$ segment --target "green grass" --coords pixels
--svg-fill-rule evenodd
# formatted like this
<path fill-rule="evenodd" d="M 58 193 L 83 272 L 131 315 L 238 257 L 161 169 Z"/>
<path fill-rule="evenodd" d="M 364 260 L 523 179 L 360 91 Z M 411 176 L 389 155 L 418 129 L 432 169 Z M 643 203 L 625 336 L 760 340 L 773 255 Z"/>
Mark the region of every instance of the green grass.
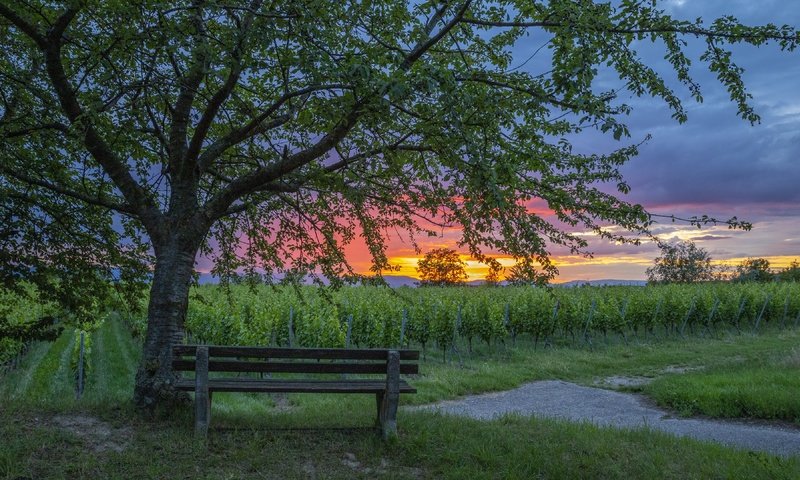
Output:
<path fill-rule="evenodd" d="M 679 375 L 670 375 L 659 378 L 644 388 L 644 392 L 654 398 L 659 404 L 676 410 L 685 415 L 701 414 L 716 417 L 771 419 L 788 421 L 800 424 L 800 352 L 796 349 L 788 353 L 784 352 L 772 353 L 759 358 L 742 359 L 703 370 Z"/>
<path fill-rule="evenodd" d="M 478 421 L 423 412 L 400 412 L 400 441 L 386 446 L 374 429 L 375 398 L 364 395 L 301 395 L 215 394 L 208 445 L 197 442 L 192 435 L 192 408 L 146 419 L 129 403 L 140 346 L 119 322 L 109 321 L 93 335 L 91 358 L 92 368 L 83 399 L 75 400 L 68 360 L 75 332 L 67 332 L 56 343 L 34 345 L 20 368 L 0 380 L 0 397 L 10 400 L 0 403 L 0 478 L 552 478 L 800 478 L 800 458 L 782 459 L 765 454 L 741 451 L 646 430 L 629 431 L 563 422 L 510 416 L 495 421 Z M 766 389 L 778 364 L 788 369 L 797 369 L 799 331 L 788 330 L 753 336 L 722 335 L 713 339 L 665 340 L 595 346 L 594 351 L 564 347 L 535 350 L 521 341 L 516 347 L 480 349 L 458 361 L 444 363 L 430 351 L 419 376 L 410 379 L 421 393 L 402 397 L 405 404 L 422 403 L 472 393 L 512 388 L 528 380 L 557 378 L 587 384 L 610 375 L 658 376 L 653 385 L 720 372 L 735 376 L 733 369 L 752 369 L 762 399 L 775 399 L 778 389 Z M 57 423 L 63 418 L 95 418 L 102 422 L 67 429 Z M 665 376 L 663 372 L 666 366 L 705 367 L 702 371 Z M 107 447 L 118 444 L 125 447 L 119 452 Z"/>
<path fill-rule="evenodd" d="M 101 451 L 104 441 L 53 427 L 53 421 L 24 410 L 3 412 L 0 424 L 0 476 L 38 478 L 290 478 L 493 478 L 504 479 L 553 478 L 636 478 L 695 479 L 721 478 L 788 479 L 800 477 L 800 462 L 796 459 L 783 459 L 761 454 L 744 454 L 721 446 L 677 438 L 651 431 L 624 431 L 556 421 L 509 417 L 489 422 L 454 418 L 428 413 L 405 413 L 400 415 L 401 435 L 399 443 L 384 445 L 374 430 L 317 428 L 310 430 L 287 430 L 275 428 L 269 416 L 249 415 L 250 428 L 218 427 L 212 432 L 206 445 L 196 441 L 182 419 L 145 420 L 126 411 L 100 415 L 111 428 L 128 428 L 127 433 L 109 437 L 127 443 L 122 451 Z M 349 403 L 345 401 L 335 415 L 364 420 L 364 412 L 345 410 Z"/>
<path fill-rule="evenodd" d="M 109 321 L 92 335 L 91 370 L 87 377 L 87 384 L 85 389 L 86 401 L 102 404 L 107 403 L 123 403 L 128 400 L 131 395 L 130 391 L 140 353 L 139 346 L 134 343 L 120 321 Z"/>
<path fill-rule="evenodd" d="M 436 359 L 431 354 L 421 368 L 424 374 L 414 382 L 421 392 L 408 401 L 415 403 L 424 403 L 474 393 L 509 389 L 530 380 L 559 379 L 589 385 L 609 376 L 664 377 L 666 368 L 709 369 L 730 365 L 734 358 L 739 365 L 762 365 L 770 368 L 774 365 L 784 365 L 784 358 L 794 355 L 800 342 L 800 330 L 767 331 L 759 335 L 737 335 L 725 333 L 713 338 L 653 339 L 625 344 L 617 342 L 609 345 L 595 345 L 594 349 L 562 347 L 535 350 L 528 345 L 520 344 L 515 348 L 477 350 L 471 357 L 464 356 L 464 367 L 459 369 L 457 360 L 444 364 L 440 353 Z M 683 375 L 671 375 L 676 379 Z"/>
<path fill-rule="evenodd" d="M 13 373 L 22 376 L 21 381 L 13 391 L 12 398 L 21 400 L 36 405 L 46 405 L 55 401 L 59 403 L 75 395 L 72 386 L 73 379 L 69 361 L 75 336 L 74 330 L 70 329 L 65 332 L 45 350 L 41 350 L 43 354 L 35 363 L 23 364 L 23 368 Z M 14 385 L 13 380 L 8 386 Z"/>

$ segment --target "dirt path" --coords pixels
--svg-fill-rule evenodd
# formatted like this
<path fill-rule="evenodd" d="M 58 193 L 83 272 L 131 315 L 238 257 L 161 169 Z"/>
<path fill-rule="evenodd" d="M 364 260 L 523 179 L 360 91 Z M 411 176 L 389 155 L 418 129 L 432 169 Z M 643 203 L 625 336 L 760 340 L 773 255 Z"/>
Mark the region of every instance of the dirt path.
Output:
<path fill-rule="evenodd" d="M 590 422 L 598 425 L 622 428 L 649 428 L 706 441 L 715 441 L 734 447 L 786 456 L 800 455 L 800 429 L 782 427 L 736 421 L 677 418 L 666 411 L 647 404 L 641 395 L 583 386 L 561 381 L 540 381 L 526 384 L 514 390 L 473 396 L 414 408 L 439 411 L 446 414 L 461 415 L 479 419 L 489 419 L 508 413 Z"/>

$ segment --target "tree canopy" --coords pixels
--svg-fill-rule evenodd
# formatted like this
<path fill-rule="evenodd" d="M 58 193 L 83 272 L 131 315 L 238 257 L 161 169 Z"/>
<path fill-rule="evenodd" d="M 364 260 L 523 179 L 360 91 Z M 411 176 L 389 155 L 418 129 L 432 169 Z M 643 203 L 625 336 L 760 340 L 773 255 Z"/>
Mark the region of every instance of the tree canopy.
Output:
<path fill-rule="evenodd" d="M 637 43 L 652 42 L 663 50 L 672 72 L 695 100 L 703 98 L 690 73 L 687 39 L 700 39 L 706 48 L 697 59 L 718 76 L 744 120 L 758 121 L 728 46 L 742 42 L 794 50 L 799 36 L 790 26 L 745 27 L 729 16 L 708 23 L 675 19 L 660 10 L 655 1 L 519 0 L 442 2 L 289 0 L 284 2 L 197 0 L 70 1 L 6 0 L 0 3 L 0 193 L 5 211 L 0 232 L 0 260 L 23 276 L 58 265 L 62 254 L 71 266 L 92 268 L 107 277 L 126 266 L 147 264 L 153 271 L 147 330 L 135 401 L 148 406 L 167 396 L 172 380 L 170 346 L 179 341 L 197 252 L 213 256 L 218 274 L 240 270 L 281 275 L 321 274 L 333 281 L 353 274 L 342 249 L 359 234 L 368 245 L 376 275 L 391 268 L 385 251 L 388 236 L 403 230 L 409 242 L 451 227 L 459 232 L 459 244 L 480 261 L 491 250 L 525 260 L 547 277 L 557 272 L 548 255 L 554 245 L 585 253 L 587 240 L 568 229 L 579 226 L 611 240 L 636 242 L 621 231 L 645 232 L 651 218 L 644 209 L 609 194 L 629 190 L 618 168 L 638 152 L 638 140 L 627 141 L 625 93 L 661 99 L 680 123 L 688 118 L 679 94 L 635 51 Z M 621 140 L 620 148 L 608 154 L 576 154 L 567 138 L 594 129 Z M 513 63 L 512 48 L 532 39 L 546 45 L 521 66 Z M 542 199 L 558 220 L 553 222 L 528 209 L 531 200 Z M 619 85 L 603 89 L 599 72 L 613 72 Z M 40 250 L 30 250 L 26 241 L 43 233 Z"/>
<path fill-rule="evenodd" d="M 666 243 L 660 245 L 662 254 L 654 260 L 654 266 L 647 269 L 646 274 L 650 282 L 675 283 L 688 283 L 714 280 L 716 276 L 716 269 L 711 263 L 711 256 L 706 250 L 689 241 L 683 241 L 670 244 Z"/>
<path fill-rule="evenodd" d="M 501 280 L 501 275 L 505 269 L 496 258 L 490 258 L 485 262 L 488 266 L 488 270 L 484 278 L 485 283 L 488 285 L 498 285 Z"/>
<path fill-rule="evenodd" d="M 770 263 L 767 259 L 761 258 L 747 258 L 738 265 L 736 267 L 733 278 L 734 281 L 745 282 L 768 282 L 773 280 L 776 278 L 770 267 Z"/>
<path fill-rule="evenodd" d="M 777 273 L 777 278 L 781 281 L 785 281 L 800 282 L 800 264 L 797 260 L 793 260 L 788 266 Z"/>
<path fill-rule="evenodd" d="M 438 286 L 455 285 L 463 283 L 468 279 L 465 268 L 467 264 L 460 257 L 459 253 L 453 249 L 443 248 L 437 248 L 426 253 L 423 258 L 419 260 L 417 269 L 423 285 L 433 285 Z"/>

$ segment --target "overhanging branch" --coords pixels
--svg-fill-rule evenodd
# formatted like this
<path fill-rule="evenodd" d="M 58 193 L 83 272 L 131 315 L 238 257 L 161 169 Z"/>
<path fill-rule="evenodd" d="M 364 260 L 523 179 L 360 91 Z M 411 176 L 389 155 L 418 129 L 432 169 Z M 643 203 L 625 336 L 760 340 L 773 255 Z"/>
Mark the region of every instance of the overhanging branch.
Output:
<path fill-rule="evenodd" d="M 260 114 L 255 117 L 249 122 L 238 129 L 234 129 L 205 149 L 198 159 L 198 170 L 202 174 L 228 149 L 241 142 L 291 121 L 291 116 L 285 114 L 267 121 L 289 101 L 295 98 L 304 96 L 319 91 L 343 89 L 349 88 L 344 84 L 316 84 L 284 94 Z"/>
<path fill-rule="evenodd" d="M 62 62 L 61 53 L 63 35 L 70 22 L 78 12 L 77 8 L 69 8 L 58 18 L 42 46 L 48 75 L 64 112 L 72 124 L 78 126 L 77 131 L 83 131 L 83 144 L 87 150 L 109 176 L 122 193 L 129 205 L 128 212 L 139 217 L 146 226 L 152 226 L 152 219 L 159 215 L 157 207 L 141 186 L 135 181 L 126 165 L 117 157 L 96 129 L 78 101 L 77 95 L 68 78 Z"/>
<path fill-rule="evenodd" d="M 325 154 L 341 141 L 350 131 L 356 123 L 361 114 L 361 104 L 357 102 L 347 116 L 341 121 L 328 133 L 312 146 L 295 154 L 289 155 L 278 161 L 236 179 L 217 195 L 209 201 L 204 210 L 209 219 L 217 218 L 225 213 L 230 205 L 237 199 L 257 190 L 265 185 L 290 173 Z"/>
<path fill-rule="evenodd" d="M 4 165 L 0 165 L 0 172 L 6 175 L 26 184 L 37 186 L 58 194 L 66 196 L 83 202 L 89 204 L 132 215 L 137 214 L 136 209 L 129 205 L 112 202 L 104 199 L 79 192 L 51 182 L 26 175 Z"/>
<path fill-rule="evenodd" d="M 733 40 L 751 40 L 766 39 L 796 43 L 800 40 L 799 36 L 779 35 L 749 34 L 731 33 L 722 32 L 696 27 L 678 27 L 674 26 L 666 27 L 652 26 L 654 27 L 626 28 L 615 28 L 607 29 L 607 33 L 620 34 L 656 34 L 671 33 L 687 35 L 693 35 L 699 37 L 722 38 Z M 462 23 L 489 27 L 508 28 L 532 28 L 536 27 L 557 28 L 570 28 L 575 27 L 568 22 L 548 21 L 493 21 L 474 18 L 463 18 Z"/>
<path fill-rule="evenodd" d="M 44 49 L 46 45 L 46 41 L 45 37 L 36 27 L 36 26 L 28 22 L 8 7 L 2 3 L 0 3 L 0 15 L 4 17 L 23 32 L 26 35 L 34 41 L 40 49 Z"/>
<path fill-rule="evenodd" d="M 195 129 L 186 152 L 186 161 L 195 162 L 208 132 L 222 105 L 230 96 L 239 80 L 242 70 L 241 58 L 243 53 L 243 48 L 253 20 L 253 13 L 261 6 L 262 0 L 252 0 L 247 15 L 241 23 L 235 47 L 230 55 L 233 61 L 230 71 L 224 83 L 212 96 Z"/>

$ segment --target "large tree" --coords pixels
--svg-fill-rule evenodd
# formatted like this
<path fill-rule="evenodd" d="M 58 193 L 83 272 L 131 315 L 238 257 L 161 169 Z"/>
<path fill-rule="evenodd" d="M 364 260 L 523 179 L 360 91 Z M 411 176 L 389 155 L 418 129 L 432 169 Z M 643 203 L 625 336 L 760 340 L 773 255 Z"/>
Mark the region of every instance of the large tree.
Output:
<path fill-rule="evenodd" d="M 460 257 L 458 252 L 452 249 L 446 248 L 436 248 L 426 253 L 423 258 L 419 260 L 417 270 L 419 274 L 422 285 L 447 286 L 462 284 L 466 281 L 468 277 L 465 269 L 466 264 Z"/>
<path fill-rule="evenodd" d="M 717 270 L 711 262 L 711 257 L 708 252 L 691 241 L 680 241 L 673 243 L 661 243 L 660 247 L 662 254 L 654 260 L 654 265 L 645 271 L 650 282 L 667 283 L 689 283 L 714 280 L 717 276 Z"/>
<path fill-rule="evenodd" d="M 635 52 L 636 43 L 651 41 L 661 47 L 681 82 L 698 101 L 702 93 L 690 76 L 685 39 L 700 39 L 706 47 L 699 59 L 714 71 L 747 121 L 757 120 L 727 45 L 738 42 L 794 49 L 799 38 L 791 27 L 747 27 L 728 17 L 709 23 L 673 19 L 649 1 L 621 0 L 613 4 L 582 0 L 339 1 L 105 0 L 3 0 L 0 4 L 0 186 L 3 195 L 51 230 L 54 241 L 67 237 L 74 265 L 106 265 L 153 255 L 147 334 L 133 397 L 142 406 L 172 397 L 171 346 L 181 339 L 189 288 L 198 251 L 215 256 L 219 273 L 258 268 L 270 275 L 317 272 L 333 280 L 351 273 L 341 248 L 360 234 L 370 248 L 375 274 L 389 268 L 385 248 L 387 235 L 401 228 L 413 238 L 445 226 L 458 226 L 462 244 L 480 261 L 484 251 L 499 251 L 521 259 L 535 259 L 544 274 L 556 273 L 547 253 L 556 244 L 582 253 L 586 240 L 565 230 L 564 225 L 587 227 L 608 239 L 629 240 L 607 224 L 641 233 L 650 220 L 643 208 L 620 200 L 599 187 L 603 182 L 628 192 L 618 168 L 638 151 L 636 142 L 604 155 L 575 155 L 567 138 L 586 129 L 597 129 L 623 141 L 628 135 L 622 91 L 663 99 L 678 122 L 687 118 L 678 94 Z M 548 45 L 518 69 L 512 62 L 511 48 L 533 38 Z M 528 210 L 531 199 L 545 200 L 560 222 L 555 224 Z M 601 70 L 619 76 L 619 89 L 601 90 L 596 80 Z M 33 233 L 25 223 L 4 233 L 18 239 Z M 48 255 L 27 257 L 42 268 Z M 72 208 L 79 213 L 66 221 L 60 212 Z M 21 274 L 36 271 L 15 260 Z"/>

